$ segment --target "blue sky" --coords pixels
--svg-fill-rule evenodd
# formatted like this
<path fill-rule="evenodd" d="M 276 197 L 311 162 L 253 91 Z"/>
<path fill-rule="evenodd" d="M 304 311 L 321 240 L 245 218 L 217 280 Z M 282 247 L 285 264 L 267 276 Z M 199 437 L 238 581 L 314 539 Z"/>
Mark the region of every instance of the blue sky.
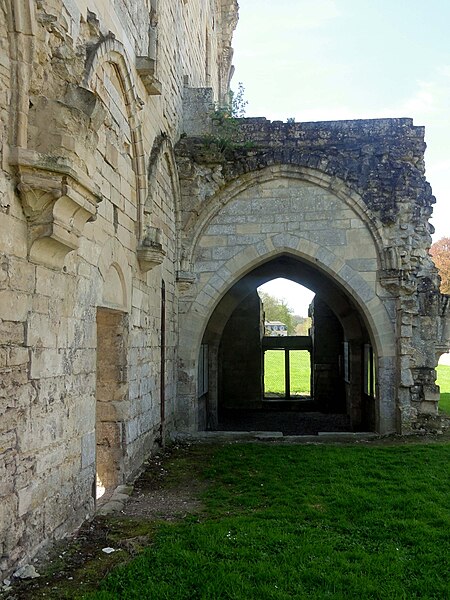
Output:
<path fill-rule="evenodd" d="M 391 117 L 413 117 L 415 125 L 424 125 L 426 129 L 426 174 L 437 200 L 432 221 L 436 229 L 435 240 L 450 235 L 450 2 L 445 0 L 278 0 L 240 0 L 240 19 L 233 40 L 235 73 L 231 86 L 236 90 L 239 80 L 244 84 L 248 116 L 264 116 L 273 120 L 285 120 L 292 116 L 298 121 Z"/>

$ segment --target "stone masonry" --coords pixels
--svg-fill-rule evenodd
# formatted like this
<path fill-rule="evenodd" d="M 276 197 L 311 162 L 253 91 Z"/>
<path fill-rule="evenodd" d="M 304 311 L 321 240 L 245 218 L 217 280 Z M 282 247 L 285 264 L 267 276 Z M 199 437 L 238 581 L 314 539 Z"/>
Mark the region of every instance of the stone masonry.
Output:
<path fill-rule="evenodd" d="M 353 343 L 356 373 L 362 369 L 355 348 L 370 340 L 377 360 L 376 430 L 382 433 L 395 431 L 406 433 L 422 428 L 440 429 L 437 408 L 439 390 L 435 384 L 437 361 L 448 345 L 449 331 L 448 297 L 440 295 L 438 275 L 428 253 L 431 242 L 431 226 L 428 221 L 434 198 L 424 176 L 424 128 L 414 126 L 410 119 L 390 119 L 291 124 L 250 118 L 240 120 L 228 142 L 212 120 L 209 133 L 181 138 L 176 149 L 182 194 L 181 217 L 184 267 L 197 275 L 197 281 L 180 300 L 180 333 L 178 355 L 183 368 L 178 389 L 179 409 L 187 425 L 195 426 L 195 349 L 201 341 L 208 321 L 213 325 L 206 330 L 210 347 L 218 346 L 226 323 L 238 302 L 249 293 L 244 285 L 240 297 L 230 296 L 228 313 L 222 299 L 235 284 L 265 264 L 269 266 L 258 284 L 280 275 L 280 267 L 271 272 L 269 264 L 281 255 L 297 261 L 299 270 L 291 269 L 285 275 L 326 294 L 329 305 L 343 326 L 345 338 Z M 302 268 L 307 270 L 306 280 L 299 275 Z"/>
<path fill-rule="evenodd" d="M 155 444 L 160 444 L 175 427 L 176 411 L 179 246 L 178 229 L 180 193 L 173 148 L 183 130 L 182 100 L 191 88 L 211 88 L 215 102 L 227 95 L 231 63 L 231 37 L 237 14 L 236 0 L 120 0 L 1 0 L 0 5 L 0 460 L 0 573 L 28 560 L 42 544 L 75 528 L 95 507 L 95 479 L 110 488 L 134 476 Z"/>
<path fill-rule="evenodd" d="M 376 431 L 408 433 L 419 428 L 439 429 L 435 368 L 438 356 L 450 346 L 449 300 L 438 293 L 438 276 L 428 254 L 433 196 L 424 178 L 424 131 L 407 119 L 295 124 L 271 123 L 263 119 L 245 119 L 233 125 L 237 138 L 220 145 L 214 107 L 228 102 L 232 55 L 231 40 L 237 21 L 237 0 L 0 0 L 0 573 L 5 574 L 28 561 L 42 546 L 74 529 L 95 511 L 98 489 L 115 487 L 134 478 L 148 454 L 176 431 L 202 428 L 197 395 L 198 354 L 205 335 L 209 336 L 209 404 L 217 393 L 217 360 L 220 336 L 233 311 L 255 288 L 255 268 L 261 281 L 274 276 L 273 261 L 286 257 L 286 275 L 298 279 L 297 267 L 305 267 L 312 284 L 322 291 L 356 352 L 362 331 L 370 337 L 377 359 Z"/>

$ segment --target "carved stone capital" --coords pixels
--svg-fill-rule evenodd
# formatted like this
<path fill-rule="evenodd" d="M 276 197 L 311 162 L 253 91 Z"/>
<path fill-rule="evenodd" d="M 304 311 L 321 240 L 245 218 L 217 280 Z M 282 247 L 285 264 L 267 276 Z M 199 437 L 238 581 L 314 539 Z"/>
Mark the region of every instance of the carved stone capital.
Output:
<path fill-rule="evenodd" d="M 18 183 L 17 187 L 24 212 L 28 222 L 28 254 L 31 261 L 57 269 L 62 268 L 66 254 L 77 248 L 86 222 L 95 220 L 98 204 L 101 200 L 100 194 L 93 190 L 93 186 L 86 176 L 77 172 L 66 164 L 61 163 L 55 158 L 44 157 L 38 153 L 21 149 L 15 149 L 12 162 L 17 168 Z"/>

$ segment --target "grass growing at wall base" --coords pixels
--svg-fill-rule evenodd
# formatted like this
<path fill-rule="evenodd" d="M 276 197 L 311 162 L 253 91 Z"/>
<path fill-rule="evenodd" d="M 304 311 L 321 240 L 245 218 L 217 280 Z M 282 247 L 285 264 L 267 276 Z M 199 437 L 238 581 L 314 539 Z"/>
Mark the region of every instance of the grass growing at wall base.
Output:
<path fill-rule="evenodd" d="M 202 516 L 192 516 L 177 524 L 161 524 L 151 546 L 129 564 L 114 570 L 100 586 L 101 590 L 83 597 L 87 600 L 153 599 L 158 600 L 231 599 L 235 600 L 342 599 L 441 599 L 450 597 L 450 583 L 448 570 L 450 514 L 450 448 L 448 444 L 381 447 L 366 447 L 229 445 L 214 449 L 202 475 L 211 482 L 204 498 L 207 512 Z M 196 448 L 191 459 L 195 461 L 205 450 Z"/>
<path fill-rule="evenodd" d="M 450 416 L 450 366 L 446 365 L 439 365 L 437 368 L 438 377 L 437 379 L 437 383 L 440 387 L 440 396 L 439 407 L 440 411 Z"/>

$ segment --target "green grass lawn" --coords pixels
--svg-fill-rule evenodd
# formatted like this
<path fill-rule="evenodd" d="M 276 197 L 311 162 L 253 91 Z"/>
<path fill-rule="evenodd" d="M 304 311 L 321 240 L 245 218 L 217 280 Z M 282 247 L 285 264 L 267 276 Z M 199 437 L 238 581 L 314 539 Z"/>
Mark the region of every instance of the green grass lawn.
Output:
<path fill-rule="evenodd" d="M 438 377 L 437 382 L 441 389 L 439 407 L 442 412 L 450 415 L 450 365 L 439 365 L 437 368 Z"/>
<path fill-rule="evenodd" d="M 285 382 L 284 351 L 280 350 L 269 350 L 265 352 L 264 369 L 264 390 L 266 395 L 273 394 L 285 396 Z M 291 396 L 296 395 L 310 395 L 310 355 L 308 351 L 290 350 L 290 382 Z"/>
<path fill-rule="evenodd" d="M 284 396 L 285 392 L 284 371 L 284 352 L 276 350 L 265 351 L 264 378 L 264 386 L 265 394 L 273 394 Z M 291 375 L 291 395 L 310 395 L 310 360 L 308 351 L 290 351 Z M 437 368 L 438 377 L 437 382 L 441 389 L 441 393 L 439 407 L 442 412 L 450 415 L 450 366 L 440 364 Z"/>
<path fill-rule="evenodd" d="M 232 444 L 213 448 L 192 447 L 183 468 L 195 472 L 203 462 L 201 476 L 211 483 L 204 495 L 205 513 L 192 515 L 177 523 L 160 523 L 150 546 L 128 564 L 117 568 L 100 584 L 100 590 L 80 597 L 86 600 L 206 600 L 231 599 L 235 600 L 412 599 L 450 599 L 449 557 L 450 553 L 450 443 L 430 445 L 364 446 L 280 446 Z"/>

